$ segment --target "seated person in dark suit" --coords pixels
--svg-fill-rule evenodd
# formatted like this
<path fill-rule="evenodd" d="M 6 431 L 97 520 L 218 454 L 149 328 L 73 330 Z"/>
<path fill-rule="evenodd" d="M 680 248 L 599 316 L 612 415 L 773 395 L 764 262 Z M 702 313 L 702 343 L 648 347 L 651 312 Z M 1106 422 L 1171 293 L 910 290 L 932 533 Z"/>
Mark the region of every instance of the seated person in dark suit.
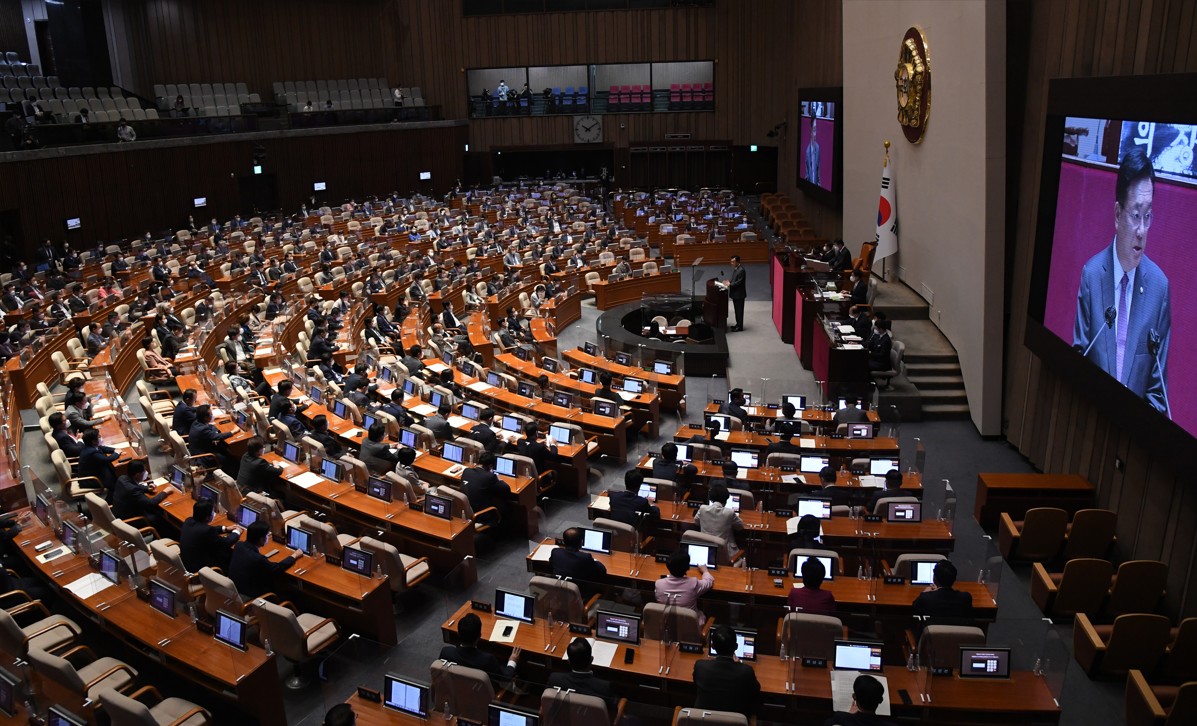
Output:
<path fill-rule="evenodd" d="M 902 474 L 898 469 L 893 469 L 885 474 L 885 485 L 883 489 L 877 490 L 866 504 L 867 513 L 878 513 L 875 511 L 879 501 L 884 498 L 891 497 L 904 496 L 900 490 L 902 483 Z"/>
<path fill-rule="evenodd" d="M 196 408 L 196 420 L 192 425 L 190 435 L 188 439 L 188 447 L 192 455 L 207 454 L 213 455 L 220 464 L 221 468 L 231 476 L 236 477 L 237 467 L 225 442 L 234 434 L 230 432 L 221 432 L 212 422 L 212 415 L 211 408 L 207 403 Z"/>
<path fill-rule="evenodd" d="M 945 560 L 936 564 L 933 575 L 933 584 L 927 587 L 915 600 L 912 607 L 914 614 L 925 616 L 935 619 L 967 619 L 972 617 L 972 597 L 970 593 L 955 590 L 953 586 L 957 578 L 957 568 L 949 561 Z"/>
<path fill-rule="evenodd" d="M 427 428 L 432 431 L 437 441 L 444 441 L 452 438 L 453 434 L 453 430 L 447 419 L 452 412 L 452 408 L 448 401 L 442 401 L 435 415 L 429 417 L 424 420 L 423 425 Z"/>
<path fill-rule="evenodd" d="M 792 443 L 793 433 L 789 427 L 784 427 L 778 434 L 778 441 L 769 444 L 764 451 L 764 460 L 767 461 L 769 456 L 774 453 L 795 454 L 800 454 L 801 448 Z"/>
<path fill-rule="evenodd" d="M 344 450 L 338 438 L 331 433 L 328 428 L 328 420 L 325 414 L 320 414 L 311 420 L 312 427 L 308 434 L 309 437 L 323 445 L 327 456 L 331 458 L 336 458 L 340 457 Z"/>
<path fill-rule="evenodd" d="M 519 444 L 519 454 L 533 460 L 538 475 L 542 475 L 551 469 L 549 457 L 558 453 L 558 448 L 555 443 L 549 444 L 542 442 L 538 424 L 533 421 L 524 424 L 525 439 Z"/>
<path fill-rule="evenodd" d="M 196 392 L 194 388 L 183 391 L 181 399 L 174 409 L 172 420 L 172 429 L 185 438 L 190 435 L 191 426 L 195 420 L 195 408 Z"/>
<path fill-rule="evenodd" d="M 756 709 L 760 691 L 760 684 L 751 665 L 735 661 L 737 641 L 734 630 L 729 625 L 718 625 L 711 636 L 711 644 L 717 654 L 715 658 L 694 663 L 693 680 L 698 694 L 694 708 L 741 713 L 751 719 Z"/>
<path fill-rule="evenodd" d="M 480 412 L 478 423 L 472 426 L 469 432 L 469 437 L 480 444 L 488 451 L 497 453 L 501 447 L 501 443 L 490 424 L 494 420 L 496 413 L 492 408 L 487 407 Z"/>
<path fill-rule="evenodd" d="M 835 599 L 832 593 L 821 589 L 821 585 L 827 574 L 824 565 L 818 559 L 809 558 L 801 565 L 802 587 L 795 585 L 791 590 L 787 599 L 787 605 L 791 608 L 806 614 L 834 616 L 835 612 Z"/>
<path fill-rule="evenodd" d="M 493 453 L 483 452 L 475 466 L 466 470 L 462 475 L 463 487 L 471 506 L 475 513 L 491 507 L 498 510 L 497 518 L 486 514 L 481 521 L 499 519 L 503 521 L 507 520 L 506 514 L 511 493 L 511 488 L 494 473 L 496 458 Z"/>
<path fill-rule="evenodd" d="M 739 388 L 734 388 L 729 392 L 727 400 L 720 407 L 719 412 L 725 414 L 730 415 L 740 420 L 741 423 L 748 423 L 748 415 L 746 411 L 743 407 L 745 402 L 743 390 Z"/>
<path fill-rule="evenodd" d="M 272 464 L 263 457 L 265 442 L 259 437 L 255 436 L 246 443 L 246 453 L 242 456 L 236 484 L 243 491 L 251 491 L 270 492 L 276 489 L 282 469 Z"/>
<path fill-rule="evenodd" d="M 867 340 L 872 330 L 872 319 L 867 308 L 860 306 L 855 306 L 849 310 L 851 324 L 855 330 L 855 334 L 863 340 Z"/>
<path fill-rule="evenodd" d="M 402 357 L 400 361 L 407 370 L 410 375 L 416 376 L 422 373 L 424 366 L 422 362 L 422 348 L 418 345 L 412 345 L 409 349 L 408 354 Z"/>
<path fill-rule="evenodd" d="M 396 419 L 399 426 L 408 426 L 414 421 L 403 405 L 404 394 L 402 388 L 398 388 L 391 393 L 390 401 L 381 406 L 380 411 L 389 415 Z"/>
<path fill-rule="evenodd" d="M 194 503 L 192 515 L 182 524 L 179 544 L 181 560 L 188 571 L 193 573 L 206 566 L 227 568 L 233 545 L 239 540 L 240 532 L 236 527 L 231 531 L 227 531 L 225 526 L 217 527 L 211 524 L 214 514 L 212 500 L 200 499 Z"/>
<path fill-rule="evenodd" d="M 439 659 L 483 671 L 490 675 L 493 684 L 497 686 L 505 685 L 515 678 L 517 662 L 522 651 L 519 647 L 515 648 L 505 666 L 492 654 L 478 649 L 478 644 L 482 635 L 482 624 L 479 616 L 471 612 L 463 616 L 458 623 L 458 645 L 444 645 L 440 652 Z"/>
<path fill-rule="evenodd" d="M 853 706 L 849 712 L 835 712 L 833 716 L 824 722 L 824 726 L 895 726 L 895 722 L 876 715 L 876 711 L 884 699 L 884 686 L 875 678 L 867 674 L 861 674 L 855 680 L 853 686 Z"/>
<path fill-rule="evenodd" d="M 890 332 L 892 325 L 890 320 L 878 320 L 873 324 L 876 332 L 868 341 L 867 348 L 870 371 L 884 371 L 891 370 L 892 363 L 890 354 L 892 349 L 892 338 Z"/>
<path fill-rule="evenodd" d="M 864 270 L 857 269 L 852 274 L 854 282 L 850 301 L 852 305 L 867 304 L 867 300 L 869 285 L 867 274 Z"/>
<path fill-rule="evenodd" d="M 377 422 L 372 424 L 367 433 L 367 437 L 363 440 L 360 449 L 360 458 L 370 472 L 378 476 L 382 476 L 394 469 L 399 460 L 397 455 L 384 440 L 385 430 L 385 424 Z"/>
<path fill-rule="evenodd" d="M 120 454 L 113 448 L 101 445 L 99 439 L 99 430 L 90 427 L 82 435 L 83 442 L 78 465 L 78 477 L 95 477 L 103 487 L 106 501 L 111 503 L 117 478 L 117 474 L 112 462 L 120 458 Z"/>
<path fill-rule="evenodd" d="M 49 423 L 52 429 L 52 435 L 58 446 L 68 458 L 74 459 L 79 457 L 83 447 L 82 440 L 71 433 L 66 417 L 60 412 L 54 412 L 49 417 Z"/>
<path fill-rule="evenodd" d="M 676 445 L 672 442 L 666 442 L 661 448 L 660 455 L 652 460 L 652 478 L 674 481 L 676 477 L 678 464 L 677 457 L 678 450 Z"/>
<path fill-rule="evenodd" d="M 559 688 L 563 691 L 571 690 L 579 694 L 600 698 L 606 703 L 609 714 L 614 715 L 618 700 L 611 683 L 595 676 L 591 667 L 593 658 L 591 645 L 586 638 L 577 637 L 567 646 L 566 657 L 570 667 L 570 672 L 553 672 L 547 679 L 548 688 Z"/>
<path fill-rule="evenodd" d="M 164 500 L 169 492 L 165 490 L 156 494 L 150 494 L 151 490 L 144 482 L 146 471 L 144 460 L 136 459 L 129 462 L 125 473 L 116 480 L 112 502 L 112 511 L 115 516 L 122 519 L 130 519 L 144 516 L 157 530 L 164 524 L 158 504 Z"/>
<path fill-rule="evenodd" d="M 601 399 L 611 401 L 622 406 L 623 400 L 612 388 L 612 382 L 613 378 L 609 372 L 604 371 L 599 374 L 599 389 L 590 397 L 593 399 Z"/>
<path fill-rule="evenodd" d="M 846 506 L 850 504 L 851 500 L 851 493 L 848 489 L 837 486 L 837 472 L 832 466 L 825 466 L 819 473 L 820 486 L 822 487 L 822 491 L 820 495 L 831 500 L 833 506 Z"/>
<path fill-rule="evenodd" d="M 273 419 L 281 415 L 282 411 L 283 403 L 291 399 L 294 393 L 294 383 L 289 379 L 284 379 L 277 384 L 277 392 L 271 397 L 268 417 Z M 306 404 L 296 404 L 295 409 L 296 413 L 302 412 L 307 406 Z"/>
<path fill-rule="evenodd" d="M 841 424 L 854 423 L 865 423 L 869 422 L 868 413 L 860 408 L 858 399 L 853 396 L 846 397 L 846 406 L 835 413 L 832 421 L 833 427 L 837 427 Z"/>
<path fill-rule="evenodd" d="M 278 562 L 273 562 L 259 551 L 269 542 L 270 528 L 266 522 L 256 521 L 248 527 L 246 539 L 235 545 L 230 561 L 228 575 L 235 585 L 239 593 L 247 599 L 257 598 L 270 591 L 274 573 L 287 571 L 304 553 L 297 549 L 291 551 L 290 555 Z"/>
<path fill-rule="evenodd" d="M 650 503 L 648 499 L 638 494 L 643 481 L 643 474 L 634 468 L 625 473 L 624 491 L 609 491 L 610 518 L 632 526 L 643 532 L 651 529 L 660 518 L 660 509 Z"/>
<path fill-rule="evenodd" d="M 601 591 L 601 584 L 607 573 L 605 566 L 595 560 L 591 554 L 580 550 L 583 539 L 582 531 L 574 526 L 563 531 L 562 539 L 563 545 L 553 550 L 550 556 L 550 565 L 553 575 L 560 578 L 569 578 L 578 586 L 584 601 Z"/>
<path fill-rule="evenodd" d="M 276 420 L 286 425 L 292 438 L 297 439 L 307 435 L 307 428 L 296 414 L 294 403 L 288 399 L 281 402 L 280 413 Z"/>

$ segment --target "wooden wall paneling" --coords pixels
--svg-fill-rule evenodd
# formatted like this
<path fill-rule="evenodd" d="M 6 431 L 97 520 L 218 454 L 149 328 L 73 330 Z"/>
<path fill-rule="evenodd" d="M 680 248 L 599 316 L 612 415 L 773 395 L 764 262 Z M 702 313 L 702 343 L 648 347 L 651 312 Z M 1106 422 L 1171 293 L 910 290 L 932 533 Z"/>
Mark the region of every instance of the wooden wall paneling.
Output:
<path fill-rule="evenodd" d="M 22 60 L 29 61 L 30 57 L 24 18 L 20 2 L 11 1 L 0 3 L 0 52 L 13 51 L 17 53 Z"/>

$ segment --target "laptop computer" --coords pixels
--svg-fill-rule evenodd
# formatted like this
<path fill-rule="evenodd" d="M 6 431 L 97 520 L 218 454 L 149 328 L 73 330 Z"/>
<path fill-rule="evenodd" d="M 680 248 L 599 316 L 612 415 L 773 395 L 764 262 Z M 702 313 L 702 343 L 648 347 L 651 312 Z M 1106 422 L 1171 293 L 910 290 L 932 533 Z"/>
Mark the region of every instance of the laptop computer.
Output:
<path fill-rule="evenodd" d="M 825 574 L 824 579 L 828 581 L 834 580 L 836 572 L 834 560 L 830 557 L 817 556 L 809 557 L 795 557 L 795 566 L 794 577 L 801 579 L 802 573 L 802 566 L 807 560 L 812 559 L 818 560 L 824 566 Z"/>
<path fill-rule="evenodd" d="M 796 516 L 801 517 L 809 514 L 823 520 L 832 518 L 831 502 L 829 499 L 817 498 L 799 498 L 796 503 Z"/>
<path fill-rule="evenodd" d="M 890 502 L 887 504 L 886 521 L 892 523 L 917 523 L 922 521 L 922 502 Z"/>
<path fill-rule="evenodd" d="M 373 552 L 358 548 L 347 546 L 342 549 L 342 565 L 343 569 L 363 576 L 370 577 L 373 575 Z"/>
<path fill-rule="evenodd" d="M 498 588 L 495 599 L 496 604 L 494 609 L 496 615 L 529 623 L 534 622 L 534 615 L 535 597 L 528 595 Z"/>
<path fill-rule="evenodd" d="M 583 538 L 581 549 L 586 551 L 607 554 L 611 554 L 613 533 L 609 531 L 582 527 L 581 530 Z"/>
<path fill-rule="evenodd" d="M 866 423 L 849 423 L 847 433 L 849 439 L 873 439 L 873 428 L 872 424 Z"/>
<path fill-rule="evenodd" d="M 540 720 L 538 715 L 504 705 L 490 704 L 488 708 L 488 726 L 539 726 Z"/>
<path fill-rule="evenodd" d="M 885 476 L 889 471 L 894 470 L 900 471 L 900 460 L 895 458 L 887 457 L 871 457 L 870 462 L 869 474 L 875 476 Z"/>
<path fill-rule="evenodd" d="M 292 549 L 297 549 L 308 555 L 312 553 L 313 537 L 312 532 L 291 525 L 287 525 L 286 530 L 287 542 L 287 546 Z"/>
<path fill-rule="evenodd" d="M 730 453 L 730 459 L 741 469 L 754 469 L 759 468 L 759 452 L 751 450 L 747 450 L 733 449 Z"/>
<path fill-rule="evenodd" d="M 235 520 L 239 526 L 248 528 L 252 523 L 260 519 L 264 519 L 261 512 L 254 508 L 242 503 L 238 507 L 235 517 Z"/>
<path fill-rule="evenodd" d="M 423 719 L 429 717 L 430 687 L 388 673 L 384 678 L 383 701 L 384 707 Z"/>
<path fill-rule="evenodd" d="M 717 555 L 717 545 L 713 545 L 690 543 L 682 543 L 681 546 L 685 547 L 690 559 L 690 565 L 696 567 L 700 565 L 704 565 L 709 569 L 716 569 L 718 560 Z"/>
<path fill-rule="evenodd" d="M 424 512 L 429 515 L 448 520 L 452 519 L 452 499 L 428 493 L 430 494 L 425 494 L 424 501 Z"/>
<path fill-rule="evenodd" d="M 735 654 L 737 658 L 746 661 L 755 661 L 755 645 L 756 631 L 737 628 L 733 628 L 736 638 L 736 649 Z M 715 656 L 716 654 L 713 643 L 709 643 L 709 656 Z M 713 628 L 710 632 L 714 632 Z"/>
<path fill-rule="evenodd" d="M 149 603 L 153 609 L 169 617 L 173 618 L 177 616 L 176 607 L 177 590 L 156 579 L 150 579 L 148 584 L 149 598 Z"/>
<path fill-rule="evenodd" d="M 834 647 L 833 669 L 838 670 L 865 671 L 882 671 L 881 654 L 882 646 L 881 642 L 863 641 L 835 640 Z"/>
<path fill-rule="evenodd" d="M 934 572 L 935 566 L 942 560 L 912 560 L 908 562 L 911 580 L 911 584 L 918 585 L 931 585 L 934 581 Z"/>
<path fill-rule="evenodd" d="M 829 465 L 829 457 L 811 456 L 804 455 L 800 457 L 800 471 L 803 473 L 819 473 L 824 468 Z"/>
<path fill-rule="evenodd" d="M 217 610 L 213 634 L 215 640 L 242 651 L 247 650 L 246 639 L 248 627 L 247 621 L 223 610 Z"/>

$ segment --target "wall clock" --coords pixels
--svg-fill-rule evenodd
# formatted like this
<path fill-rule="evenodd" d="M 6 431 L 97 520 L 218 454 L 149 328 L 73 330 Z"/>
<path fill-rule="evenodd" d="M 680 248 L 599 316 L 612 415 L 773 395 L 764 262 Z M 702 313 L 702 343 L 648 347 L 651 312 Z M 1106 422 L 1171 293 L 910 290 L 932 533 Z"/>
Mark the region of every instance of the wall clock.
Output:
<path fill-rule="evenodd" d="M 575 143 L 597 143 L 602 141 L 603 133 L 602 118 L 594 115 L 579 115 L 574 117 L 574 137 Z"/>

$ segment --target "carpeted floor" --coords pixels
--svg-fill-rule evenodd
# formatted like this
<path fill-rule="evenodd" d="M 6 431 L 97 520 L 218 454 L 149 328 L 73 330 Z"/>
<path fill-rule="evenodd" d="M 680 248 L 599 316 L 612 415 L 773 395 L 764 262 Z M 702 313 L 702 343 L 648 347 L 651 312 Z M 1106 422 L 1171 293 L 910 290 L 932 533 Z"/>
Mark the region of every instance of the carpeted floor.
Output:
<path fill-rule="evenodd" d="M 968 422 L 935 422 L 902 425 L 900 435 L 906 467 L 917 439 L 926 448 L 926 498 L 931 512 L 944 508 L 948 483 L 955 498 L 957 548 L 953 556 L 963 577 L 973 578 L 984 568 L 998 584 L 999 618 L 990 631 L 990 643 L 1014 646 L 1016 667 L 1027 669 L 1046 651 L 1053 680 L 1064 682 L 1062 725 L 1122 724 L 1123 684 L 1117 681 L 1092 683 L 1071 660 L 1071 627 L 1045 624 L 1029 597 L 1029 570 L 1014 570 L 994 560 L 996 546 L 971 517 L 976 477 L 980 471 L 1030 471 L 1028 464 L 1005 443 L 983 440 Z M 519 588 L 528 578 L 524 558 L 533 543 L 520 539 L 497 542 L 478 549 L 479 583 L 463 590 L 440 582 L 427 582 L 405 600 L 403 612 L 395 617 L 400 644 L 390 649 L 357 637 L 343 642 L 326 664 L 327 680 L 302 691 L 285 693 L 288 723 L 317 726 L 327 708 L 347 698 L 358 684 L 380 687 L 383 672 L 394 672 L 427 681 L 428 667 L 441 648 L 440 624 L 471 596 L 491 600 L 496 584 Z M 731 335 L 732 356 L 730 378 L 688 379 L 689 421 L 700 421 L 704 400 L 723 395 L 730 386 L 742 386 L 756 398 L 777 399 L 783 392 L 817 395 L 813 377 L 799 365 L 791 347 L 782 343 L 774 330 L 770 314 L 766 266 L 750 264 L 745 331 Z M 547 507 L 544 533 L 556 535 L 569 525 L 586 523 L 585 501 L 551 501 Z M 56 481 L 37 429 L 25 433 L 22 458 L 47 482 Z M 213 706 L 211 698 L 143 663 L 146 682 L 153 682 L 166 695 L 180 695 Z M 585 302 L 582 322 L 561 333 L 561 350 L 593 337 L 597 309 Z M 622 475 L 627 467 L 605 462 L 592 463 L 603 475 L 590 480 L 589 493 L 596 494 Z M 666 712 L 632 705 L 626 724 L 668 723 Z M 89 634 L 101 654 L 130 658 L 136 667 L 139 661 L 98 634 Z M 629 463 L 664 442 L 639 440 L 629 449 Z M 219 723 L 237 723 L 234 713 L 218 709 Z M 673 416 L 666 416 L 660 428 L 666 433 L 678 424 Z M 704 275 L 726 273 L 727 267 L 703 267 Z M 153 455 L 153 470 L 162 471 L 166 459 Z"/>

